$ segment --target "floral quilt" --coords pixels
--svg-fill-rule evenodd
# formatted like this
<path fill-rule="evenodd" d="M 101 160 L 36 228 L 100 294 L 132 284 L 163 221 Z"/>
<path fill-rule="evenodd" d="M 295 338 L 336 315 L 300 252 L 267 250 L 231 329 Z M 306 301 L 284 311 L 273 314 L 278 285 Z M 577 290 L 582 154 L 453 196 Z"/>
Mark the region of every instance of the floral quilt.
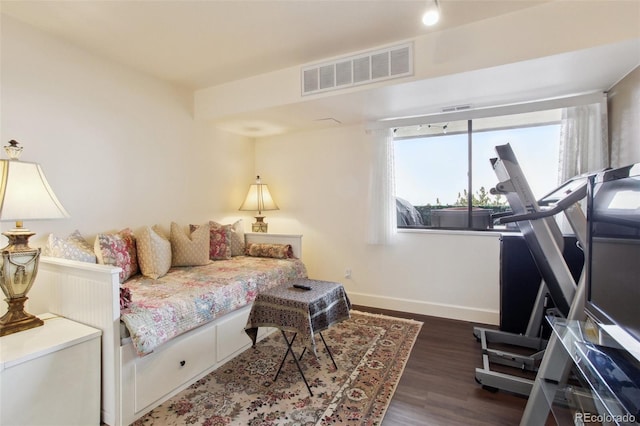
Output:
<path fill-rule="evenodd" d="M 157 279 L 153 279 L 138 275 L 127 281 L 122 286 L 131 292 L 131 303 L 121 311 L 121 319 L 126 325 L 137 353 L 141 356 L 151 353 L 158 346 L 179 335 L 251 303 L 259 292 L 284 283 L 292 279 L 308 277 L 304 263 L 297 259 L 280 259 L 244 256 L 238 256 L 227 260 L 218 260 L 202 266 L 171 268 L 167 275 Z"/>

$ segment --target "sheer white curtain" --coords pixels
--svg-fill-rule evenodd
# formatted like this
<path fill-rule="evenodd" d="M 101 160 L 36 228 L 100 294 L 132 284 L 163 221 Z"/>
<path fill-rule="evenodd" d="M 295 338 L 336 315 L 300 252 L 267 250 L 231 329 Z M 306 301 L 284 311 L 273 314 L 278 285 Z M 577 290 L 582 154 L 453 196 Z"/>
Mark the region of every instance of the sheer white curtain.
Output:
<path fill-rule="evenodd" d="M 560 136 L 559 179 L 561 183 L 579 174 L 596 171 L 609 165 L 608 129 L 606 95 L 603 95 L 601 102 L 565 108 L 563 113 Z"/>
<path fill-rule="evenodd" d="M 368 223 L 368 230 L 367 243 L 372 244 L 389 244 L 393 242 L 397 233 L 397 221 L 396 216 L 395 193 L 394 153 L 393 142 L 393 132 L 390 128 L 380 130 L 372 130 L 368 132 L 371 141 L 370 154 L 371 152 L 370 165 Z"/>

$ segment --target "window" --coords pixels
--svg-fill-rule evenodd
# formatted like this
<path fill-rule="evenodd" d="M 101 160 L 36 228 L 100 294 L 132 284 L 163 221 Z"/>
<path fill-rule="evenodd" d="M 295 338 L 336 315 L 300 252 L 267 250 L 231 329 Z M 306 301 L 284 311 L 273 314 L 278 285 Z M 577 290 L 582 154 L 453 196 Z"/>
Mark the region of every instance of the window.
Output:
<path fill-rule="evenodd" d="M 561 109 L 537 112 L 404 127 L 396 129 L 394 140 L 395 175 L 398 216 L 398 227 L 484 229 L 493 228 L 491 215 L 509 210 L 505 197 L 491 194 L 490 190 L 497 184 L 498 180 L 491 166 L 490 158 L 495 157 L 495 146 L 509 143 L 516 154 L 520 165 L 535 196 L 540 198 L 558 186 L 558 171 Z"/>

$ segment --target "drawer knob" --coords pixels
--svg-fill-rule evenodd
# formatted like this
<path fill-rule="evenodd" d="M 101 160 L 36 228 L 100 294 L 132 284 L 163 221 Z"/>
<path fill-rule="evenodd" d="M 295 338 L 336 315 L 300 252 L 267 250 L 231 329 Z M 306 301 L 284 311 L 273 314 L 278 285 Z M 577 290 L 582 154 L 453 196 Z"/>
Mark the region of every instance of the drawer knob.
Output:
<path fill-rule="evenodd" d="M 187 361 L 183 360 L 181 361 L 180 362 L 180 366 L 182 367 L 187 363 L 185 362 Z"/>

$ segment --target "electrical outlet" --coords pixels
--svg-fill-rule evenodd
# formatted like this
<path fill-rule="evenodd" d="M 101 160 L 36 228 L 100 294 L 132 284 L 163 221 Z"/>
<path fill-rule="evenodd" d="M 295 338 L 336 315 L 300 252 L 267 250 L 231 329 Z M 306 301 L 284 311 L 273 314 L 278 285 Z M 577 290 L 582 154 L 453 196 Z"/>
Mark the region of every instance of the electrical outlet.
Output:
<path fill-rule="evenodd" d="M 347 278 L 351 278 L 352 271 L 351 268 L 347 268 L 346 270 L 345 268 L 345 272 L 344 277 Z"/>

